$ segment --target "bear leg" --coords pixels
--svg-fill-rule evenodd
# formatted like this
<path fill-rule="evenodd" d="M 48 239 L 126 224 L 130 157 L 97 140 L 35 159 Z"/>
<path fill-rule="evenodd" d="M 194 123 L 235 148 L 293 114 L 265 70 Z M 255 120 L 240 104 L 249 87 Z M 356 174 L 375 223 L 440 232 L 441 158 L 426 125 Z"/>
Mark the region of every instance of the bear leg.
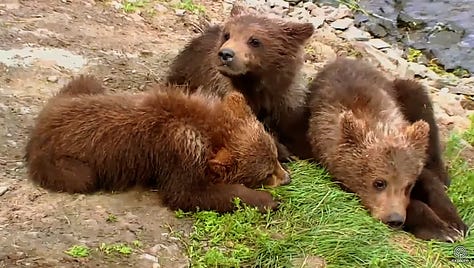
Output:
<path fill-rule="evenodd" d="M 244 203 L 250 206 L 257 207 L 262 213 L 268 210 L 274 210 L 278 208 L 279 203 L 273 199 L 272 195 L 268 192 L 255 190 L 246 187 L 240 184 L 221 184 L 211 184 L 206 187 L 203 187 L 199 189 L 184 189 L 178 193 L 179 192 L 164 192 L 163 199 L 164 203 L 174 210 L 179 209 L 186 211 L 194 211 L 198 208 L 201 210 L 213 210 L 221 213 L 235 211 L 233 200 L 236 196 Z"/>
<path fill-rule="evenodd" d="M 50 164 L 45 166 L 43 171 L 45 172 L 43 179 L 38 183 L 43 187 L 52 190 L 71 193 L 86 193 L 95 190 L 96 186 L 96 177 L 95 173 L 86 163 L 70 157 L 62 157 L 57 159 Z"/>
<path fill-rule="evenodd" d="M 449 226 L 459 232 L 464 237 L 468 231 L 468 227 L 462 220 L 458 213 L 456 208 L 447 194 L 444 186 L 442 182 L 438 180 L 432 172 L 425 168 L 419 176 L 411 195 L 412 199 L 416 199 L 421 201 L 428 205 L 435 214 Z"/>
<path fill-rule="evenodd" d="M 445 242 L 449 242 L 453 243 L 462 239 L 462 235 L 456 230 L 451 227 L 445 222 L 439 218 L 429 206 L 421 201 L 412 199 L 407 209 L 407 215 L 404 227 L 405 230 L 415 235 L 418 239 L 429 240 L 433 239 Z"/>

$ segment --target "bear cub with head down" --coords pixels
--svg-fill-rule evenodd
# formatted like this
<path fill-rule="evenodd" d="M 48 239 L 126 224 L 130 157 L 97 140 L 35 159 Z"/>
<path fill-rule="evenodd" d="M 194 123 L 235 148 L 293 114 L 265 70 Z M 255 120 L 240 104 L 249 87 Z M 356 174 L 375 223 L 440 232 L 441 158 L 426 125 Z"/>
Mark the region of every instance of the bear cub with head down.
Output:
<path fill-rule="evenodd" d="M 156 187 L 161 191 L 163 203 L 172 209 L 188 211 L 199 209 L 225 212 L 234 210 L 233 198 L 238 197 L 245 203 L 263 211 L 276 208 L 278 204 L 268 192 L 251 189 L 262 185 L 275 186 L 289 183 L 289 177 L 278 161 L 276 147 L 272 138 L 253 114 L 241 94 L 235 92 L 221 99 L 196 94 L 186 94 L 169 87 L 161 87 L 135 95 L 129 94 L 106 94 L 99 83 L 91 76 L 82 76 L 73 80 L 48 102 L 40 113 L 27 143 L 25 156 L 30 179 L 41 186 L 51 190 L 73 193 L 90 193 L 97 190 L 123 190 L 135 186 Z"/>
<path fill-rule="evenodd" d="M 290 22 L 258 15 L 254 11 L 239 4 L 235 4 L 231 12 L 231 16 L 224 24 L 210 27 L 202 34 L 194 39 L 181 51 L 172 64 L 167 79 L 167 83 L 181 85 L 189 85 L 190 89 L 195 90 L 202 86 L 203 91 L 212 93 L 222 97 L 229 92 L 229 84 L 244 95 L 248 103 L 259 120 L 264 123 L 268 130 L 276 136 L 280 160 L 285 161 L 293 154 L 310 157 L 311 153 L 307 146 L 296 146 L 301 139 L 305 139 L 306 122 L 297 120 L 303 118 L 307 90 L 301 75 L 301 68 L 304 61 L 304 45 L 314 32 L 314 26 L 310 23 Z M 288 129 L 302 134 L 296 138 L 291 135 Z"/>
<path fill-rule="evenodd" d="M 437 171 L 433 162 L 440 162 L 437 130 L 432 113 L 413 109 L 424 104 L 430 104 L 429 98 L 419 91 L 424 89 L 415 81 L 397 79 L 391 82 L 372 66 L 364 62 L 345 58 L 339 58 L 324 67 L 311 83 L 309 103 L 311 111 L 308 135 L 315 158 L 326 167 L 333 177 L 345 188 L 359 196 L 363 205 L 368 208 L 374 217 L 395 228 L 403 227 L 423 239 L 437 239 L 445 241 L 452 241 L 460 239 L 460 233 L 464 225 L 444 190 L 442 181 L 446 180 L 442 171 Z M 440 220 L 438 213 L 443 207 L 455 225 L 451 225 L 445 220 Z M 436 203 L 432 199 L 442 200 L 441 208 L 429 205 Z M 406 94 L 411 91 L 414 96 L 410 99 L 405 99 Z M 415 103 L 410 105 L 410 100 Z"/>

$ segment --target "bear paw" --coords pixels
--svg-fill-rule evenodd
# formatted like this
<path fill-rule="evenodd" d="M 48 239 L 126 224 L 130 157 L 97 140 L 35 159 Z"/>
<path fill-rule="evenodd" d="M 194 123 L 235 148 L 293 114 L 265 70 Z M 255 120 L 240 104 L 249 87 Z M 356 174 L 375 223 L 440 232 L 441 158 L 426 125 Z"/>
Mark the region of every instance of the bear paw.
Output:
<path fill-rule="evenodd" d="M 424 240 L 437 240 L 443 242 L 447 242 L 452 243 L 463 240 L 466 234 L 464 232 L 447 225 L 448 224 L 444 223 L 440 226 L 425 226 L 422 228 L 417 228 L 411 232 L 417 237 Z"/>
<path fill-rule="evenodd" d="M 268 192 L 262 191 L 257 191 L 257 194 L 249 198 L 246 198 L 242 201 L 247 204 L 247 205 L 257 207 L 260 212 L 264 213 L 269 211 L 273 211 L 278 209 L 281 203 L 274 199 L 272 195 Z"/>

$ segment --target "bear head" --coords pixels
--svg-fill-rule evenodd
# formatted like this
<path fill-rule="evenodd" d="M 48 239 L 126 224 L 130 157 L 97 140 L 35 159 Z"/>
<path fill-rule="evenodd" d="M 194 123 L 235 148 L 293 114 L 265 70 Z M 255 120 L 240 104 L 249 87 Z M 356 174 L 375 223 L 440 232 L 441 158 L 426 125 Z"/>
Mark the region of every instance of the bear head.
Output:
<path fill-rule="evenodd" d="M 427 157 L 426 150 L 429 140 L 429 124 L 421 120 L 395 130 L 386 124 L 380 124 L 374 129 L 368 129 L 366 121 L 356 118 L 352 112 L 344 112 L 341 116 L 341 132 L 336 169 L 337 180 L 342 183 L 345 188 L 359 196 L 362 204 L 370 211 L 372 216 L 395 228 L 399 228 L 404 224 L 406 217 L 406 209 L 410 201 L 411 190 L 423 168 Z"/>
<path fill-rule="evenodd" d="M 302 62 L 302 53 L 304 44 L 312 35 L 314 31 L 314 26 L 310 23 L 304 23 L 284 21 L 280 19 L 260 16 L 250 9 L 239 5 L 234 5 L 232 10 L 230 19 L 224 24 L 218 44 L 217 52 L 215 55 L 215 61 L 219 72 L 228 77 L 236 77 L 248 75 L 261 78 L 270 77 L 277 79 L 274 72 L 279 72 L 284 74 L 285 70 L 289 73 L 293 73 Z"/>
<path fill-rule="evenodd" d="M 290 183 L 291 179 L 287 171 L 283 168 L 278 160 L 277 154 L 277 150 L 274 139 L 269 133 L 265 131 L 263 124 L 259 122 L 251 110 L 242 94 L 234 91 L 225 96 L 223 100 L 224 112 L 231 118 L 232 122 L 228 124 L 230 137 L 209 162 L 211 170 L 222 180 L 228 183 L 239 183 L 251 188 L 263 186 L 274 187 Z"/>

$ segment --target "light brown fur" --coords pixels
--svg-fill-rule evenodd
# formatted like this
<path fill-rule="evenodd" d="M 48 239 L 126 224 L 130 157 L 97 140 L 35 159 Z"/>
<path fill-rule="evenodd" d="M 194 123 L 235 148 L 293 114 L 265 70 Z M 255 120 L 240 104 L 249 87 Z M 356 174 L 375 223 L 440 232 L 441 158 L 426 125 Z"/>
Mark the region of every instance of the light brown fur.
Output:
<path fill-rule="evenodd" d="M 393 97 L 386 92 L 392 88 L 392 83 L 371 66 L 360 61 L 339 58 L 335 61 L 327 64 L 315 78 L 310 86 L 311 95 L 310 100 L 311 115 L 308 136 L 316 159 L 324 165 L 336 180 L 349 190 L 355 192 L 374 217 L 396 227 L 401 227 L 406 218 L 406 209 L 410 201 L 410 193 L 425 163 L 429 136 L 429 125 L 424 120 L 417 121 L 412 124 L 405 119 Z"/>
<path fill-rule="evenodd" d="M 232 93 L 222 99 L 206 97 L 197 93 L 188 95 L 169 87 L 159 86 L 154 90 L 135 95 L 127 94 L 104 94 L 103 90 L 97 90 L 99 84 L 93 77 L 81 77 L 71 82 L 49 101 L 39 115 L 26 147 L 26 159 L 29 176 L 32 181 L 48 189 L 73 193 L 88 193 L 98 190 L 125 190 L 133 186 L 157 187 L 161 192 L 164 203 L 172 209 L 194 210 L 198 208 L 223 212 L 233 210 L 232 198 L 238 197 L 244 202 L 261 210 L 277 208 L 277 203 L 268 192 L 249 189 L 265 185 L 274 186 L 289 183 L 289 177 L 277 160 L 276 148 L 272 138 L 254 116 L 240 93 Z"/>

